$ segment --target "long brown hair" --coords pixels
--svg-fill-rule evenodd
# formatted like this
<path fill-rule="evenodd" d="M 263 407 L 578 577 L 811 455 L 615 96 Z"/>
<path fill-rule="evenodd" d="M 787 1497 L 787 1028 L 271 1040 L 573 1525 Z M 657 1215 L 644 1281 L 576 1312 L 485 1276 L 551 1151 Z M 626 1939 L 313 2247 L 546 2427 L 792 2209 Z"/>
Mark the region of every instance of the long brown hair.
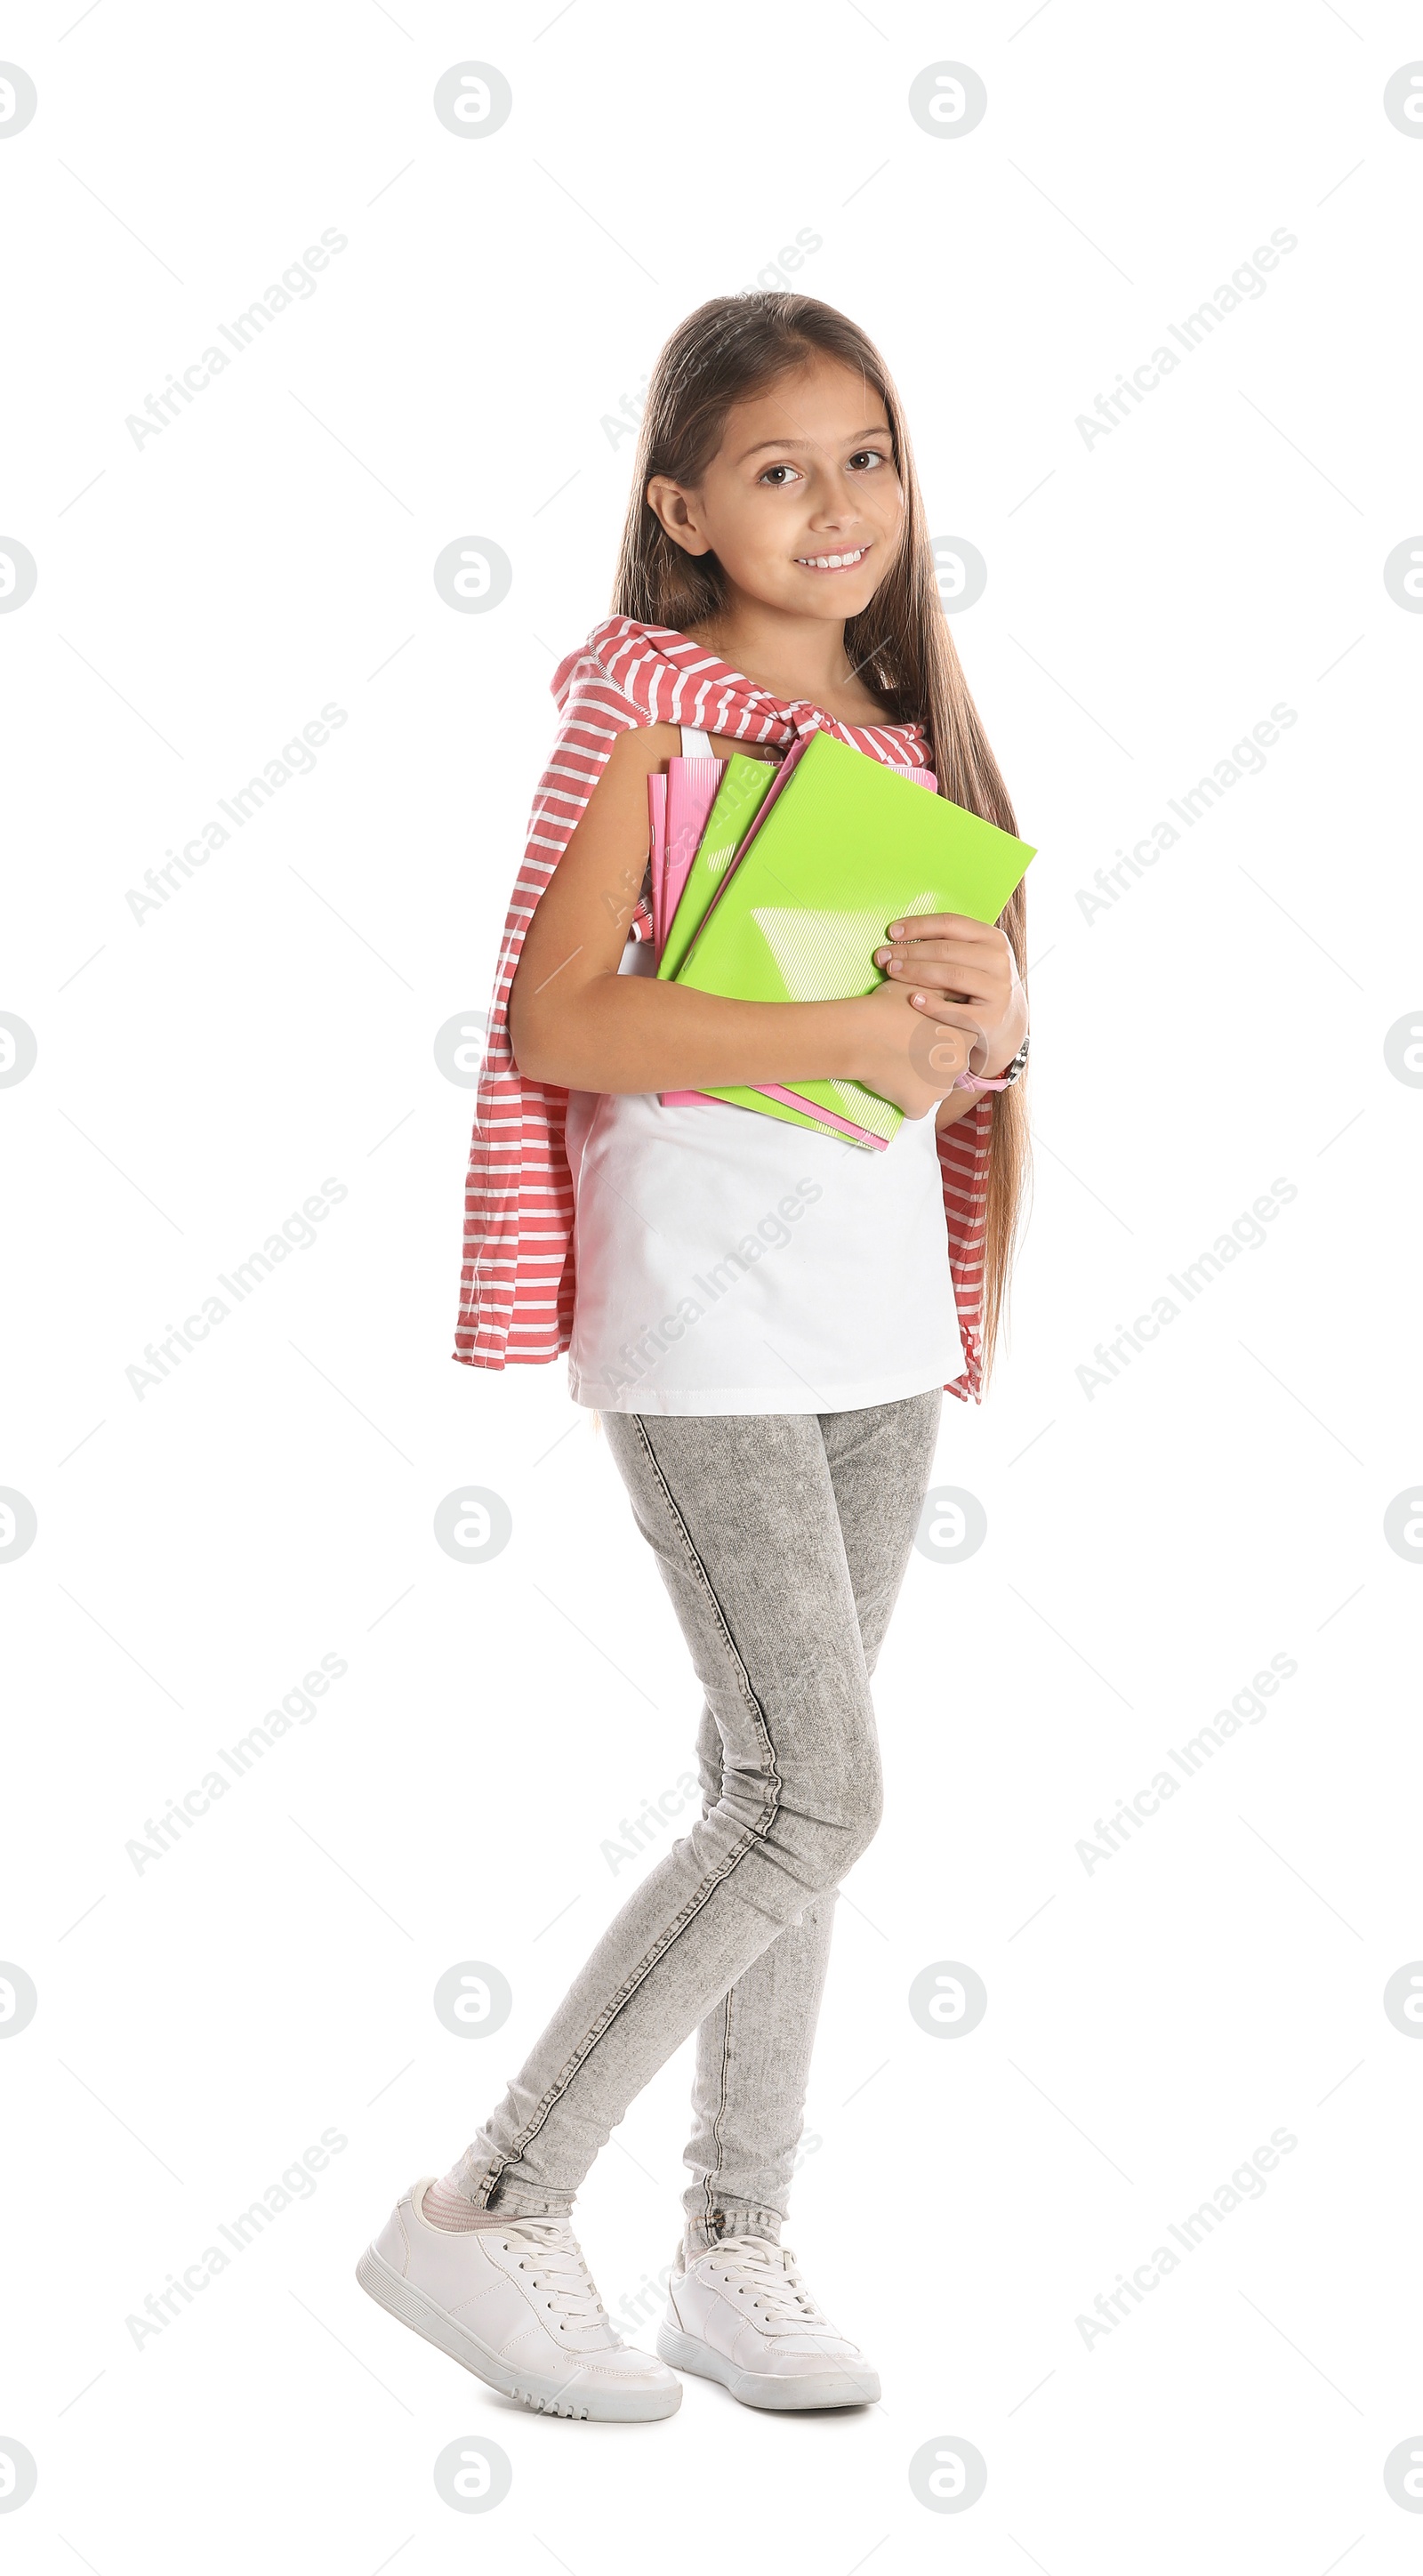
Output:
<path fill-rule="evenodd" d="M 1015 833 L 1014 808 L 981 724 L 941 604 L 924 507 L 901 405 L 882 357 L 862 329 L 837 309 L 800 293 L 758 291 L 711 299 L 691 313 L 666 342 L 653 371 L 640 429 L 629 508 L 611 605 L 612 613 L 683 632 L 719 615 L 726 603 L 724 576 L 714 553 L 691 557 L 669 536 L 645 497 L 655 474 L 694 489 L 719 450 L 728 410 L 822 352 L 863 377 L 883 402 L 905 501 L 904 540 L 866 611 L 845 621 L 844 642 L 853 670 L 866 670 L 895 721 L 918 724 L 928 737 L 940 795 Z M 1031 1161 L 1024 1079 L 993 1095 L 984 1255 L 983 1385 L 987 1384 L 1007 1306 L 1009 1278 Z M 1000 919 L 1026 983 L 1025 889 L 1020 883 Z"/>

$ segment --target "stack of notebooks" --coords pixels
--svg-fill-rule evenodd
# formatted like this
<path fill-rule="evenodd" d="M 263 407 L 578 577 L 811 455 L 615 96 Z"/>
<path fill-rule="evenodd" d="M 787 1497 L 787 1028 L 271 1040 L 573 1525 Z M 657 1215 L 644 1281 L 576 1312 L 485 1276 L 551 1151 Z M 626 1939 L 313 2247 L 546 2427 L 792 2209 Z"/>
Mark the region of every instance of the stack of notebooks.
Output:
<path fill-rule="evenodd" d="M 932 772 L 886 765 L 818 730 L 800 739 L 777 766 L 737 754 L 728 759 L 673 757 L 664 776 L 649 777 L 653 932 L 659 977 L 722 996 L 759 1001 L 824 1001 L 868 994 L 884 979 L 872 958 L 891 921 L 950 911 L 994 923 L 1036 852 L 1015 837 L 938 795 Z M 868 1150 L 884 1150 L 903 1121 L 896 1106 L 849 1078 L 660 1094 L 664 1106 L 718 1099 L 795 1124 L 833 1132 Z"/>

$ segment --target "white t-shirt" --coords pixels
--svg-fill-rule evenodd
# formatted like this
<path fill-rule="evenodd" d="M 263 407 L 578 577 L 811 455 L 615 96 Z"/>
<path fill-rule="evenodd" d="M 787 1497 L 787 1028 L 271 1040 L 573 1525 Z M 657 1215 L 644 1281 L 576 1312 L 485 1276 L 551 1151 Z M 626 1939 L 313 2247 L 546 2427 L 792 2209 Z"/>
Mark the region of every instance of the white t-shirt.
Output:
<path fill-rule="evenodd" d="M 933 1118 L 906 1120 L 882 1152 L 720 1101 L 665 1108 L 656 1095 L 571 1092 L 564 1131 L 574 1187 L 576 1296 L 568 1379 L 574 1402 L 597 1410 L 682 1415 L 833 1412 L 893 1401 L 953 1382 L 965 1367 L 949 1263 L 947 1227 Z M 651 941 L 628 943 L 619 971 L 655 974 Z"/>

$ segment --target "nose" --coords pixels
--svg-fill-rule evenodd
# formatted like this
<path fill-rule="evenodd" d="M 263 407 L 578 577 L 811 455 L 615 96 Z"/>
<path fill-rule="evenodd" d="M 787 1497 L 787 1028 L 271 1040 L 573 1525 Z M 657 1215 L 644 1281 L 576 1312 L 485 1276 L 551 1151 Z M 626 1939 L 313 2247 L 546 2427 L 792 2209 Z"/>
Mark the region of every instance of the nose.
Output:
<path fill-rule="evenodd" d="M 846 467 L 832 466 L 821 467 L 813 500 L 811 523 L 814 529 L 843 535 L 852 530 L 865 531 L 855 481 Z"/>

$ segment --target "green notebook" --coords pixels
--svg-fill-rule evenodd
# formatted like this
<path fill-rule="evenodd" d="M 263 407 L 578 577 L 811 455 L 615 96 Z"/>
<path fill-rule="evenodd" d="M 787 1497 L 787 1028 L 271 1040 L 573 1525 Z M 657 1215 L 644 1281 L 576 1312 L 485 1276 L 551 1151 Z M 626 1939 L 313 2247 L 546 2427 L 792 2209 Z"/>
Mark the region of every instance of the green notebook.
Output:
<path fill-rule="evenodd" d="M 884 980 L 871 955 L 895 919 L 954 911 L 995 923 L 1035 853 L 1032 847 L 823 732 L 816 734 L 729 877 L 724 858 L 673 975 L 698 990 L 749 1000 L 804 1001 L 865 995 Z M 887 1143 L 903 1121 L 898 1108 L 849 1078 L 794 1085 L 794 1097 Z M 743 1087 L 707 1087 L 711 1095 L 775 1114 L 781 1104 Z"/>

